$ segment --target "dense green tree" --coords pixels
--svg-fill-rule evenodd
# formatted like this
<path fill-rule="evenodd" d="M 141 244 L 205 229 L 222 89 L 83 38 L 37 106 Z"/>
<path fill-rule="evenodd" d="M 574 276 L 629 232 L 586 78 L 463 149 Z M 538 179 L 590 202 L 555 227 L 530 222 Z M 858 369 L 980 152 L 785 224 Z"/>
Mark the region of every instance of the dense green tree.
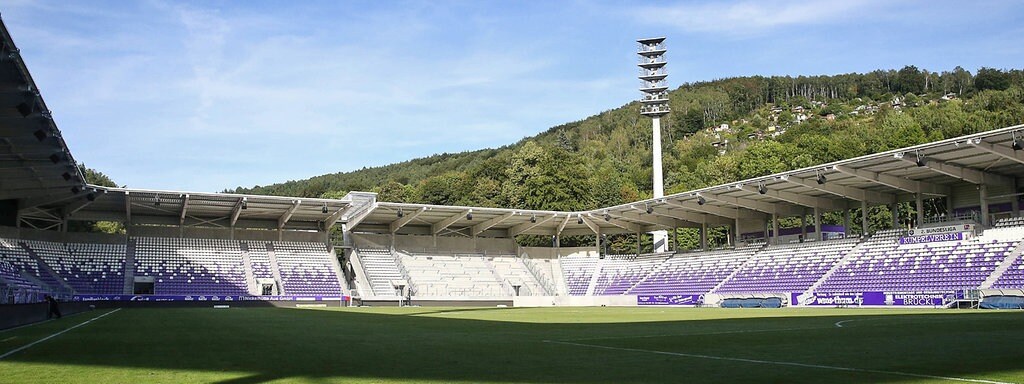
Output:
<path fill-rule="evenodd" d="M 804 167 L 1021 123 L 1024 118 L 1024 71 L 983 68 L 976 77 L 961 67 L 939 73 L 909 65 L 900 69 L 824 76 L 751 76 L 685 84 L 669 93 L 672 112 L 662 119 L 663 155 L 666 191 L 673 193 Z M 236 188 L 237 192 L 300 196 L 344 196 L 344 191 L 361 190 L 378 192 L 380 200 L 561 210 L 587 210 L 652 197 L 650 119 L 639 115 L 639 103 L 633 102 L 578 121 L 565 123 L 505 147 L 460 153 L 444 153 L 390 165 L 253 188 Z M 635 234 L 608 237 L 609 249 L 635 251 Z M 887 209 L 873 209 L 868 215 L 873 228 L 888 228 L 892 218 Z M 680 246 L 697 244 L 691 230 L 680 230 Z M 593 235 L 563 239 L 563 244 L 593 244 Z M 549 246 L 551 237 L 522 237 L 521 242 Z M 718 229 L 713 231 L 712 245 L 724 241 L 726 234 Z M 906 103 L 898 111 L 888 104 L 897 95 Z M 650 246 L 650 237 L 641 236 L 642 247 Z M 825 222 L 836 222 L 842 218 L 832 215 Z"/>
<path fill-rule="evenodd" d="M 992 68 L 982 67 L 978 72 L 974 79 L 974 85 L 977 90 L 1005 90 L 1009 88 L 1011 84 L 1011 78 L 1009 73 Z"/>

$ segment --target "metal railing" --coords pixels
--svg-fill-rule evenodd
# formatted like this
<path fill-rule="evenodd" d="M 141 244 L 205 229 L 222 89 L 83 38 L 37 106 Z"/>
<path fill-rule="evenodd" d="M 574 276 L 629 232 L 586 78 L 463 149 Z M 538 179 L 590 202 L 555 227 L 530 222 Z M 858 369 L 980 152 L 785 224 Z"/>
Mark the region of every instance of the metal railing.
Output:
<path fill-rule="evenodd" d="M 970 221 L 979 222 L 979 214 L 976 210 L 962 213 L 949 215 L 942 214 L 937 216 L 925 217 L 923 224 L 940 223 L 945 222 L 966 221 Z"/>
<path fill-rule="evenodd" d="M 667 50 L 666 46 L 664 42 L 653 44 L 638 43 L 638 52 L 642 53 L 649 52 Z"/>
<path fill-rule="evenodd" d="M 417 287 L 413 283 L 409 273 L 402 262 L 400 257 L 393 249 L 390 253 L 403 278 L 406 282 L 407 286 L 406 286 L 408 295 L 417 295 Z"/>
<path fill-rule="evenodd" d="M 554 284 L 548 276 L 540 272 L 540 267 L 535 265 L 533 260 L 524 255 L 518 257 L 527 269 L 548 295 L 552 295 L 556 292 Z"/>

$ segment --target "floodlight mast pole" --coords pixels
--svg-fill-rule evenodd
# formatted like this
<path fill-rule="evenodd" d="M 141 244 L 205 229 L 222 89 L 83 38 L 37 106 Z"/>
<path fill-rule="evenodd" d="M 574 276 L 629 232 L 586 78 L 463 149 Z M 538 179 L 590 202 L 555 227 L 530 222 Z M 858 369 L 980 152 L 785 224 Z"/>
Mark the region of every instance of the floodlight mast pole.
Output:
<path fill-rule="evenodd" d="M 653 198 L 664 197 L 660 118 L 670 112 L 668 101 L 668 88 L 666 80 L 667 74 L 665 67 L 668 63 L 665 59 L 666 47 L 664 43 L 665 37 L 637 39 L 639 61 L 642 98 L 640 113 L 652 118 L 653 144 Z M 655 252 L 667 252 L 667 231 L 661 230 L 652 232 Z"/>

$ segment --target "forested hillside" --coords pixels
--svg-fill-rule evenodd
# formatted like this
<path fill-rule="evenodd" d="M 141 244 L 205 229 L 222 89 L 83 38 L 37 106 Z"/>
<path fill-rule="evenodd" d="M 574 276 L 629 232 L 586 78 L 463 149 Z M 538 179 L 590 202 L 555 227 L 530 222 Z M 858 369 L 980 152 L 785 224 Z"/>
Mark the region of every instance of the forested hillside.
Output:
<path fill-rule="evenodd" d="M 910 66 L 897 70 L 877 70 L 869 73 L 828 76 L 740 77 L 684 85 L 670 92 L 672 113 L 663 120 L 663 134 L 666 192 L 683 191 L 871 153 L 1016 124 L 1024 123 L 1024 71 L 983 68 L 975 74 L 958 67 L 950 71 L 933 72 Z M 342 196 L 350 190 L 375 191 L 383 201 L 564 210 L 592 209 L 651 196 L 651 136 L 649 119 L 639 116 L 636 102 L 574 122 L 563 124 L 509 146 L 455 154 L 441 154 L 385 166 L 260 187 L 238 188 L 229 192 L 299 196 Z"/>

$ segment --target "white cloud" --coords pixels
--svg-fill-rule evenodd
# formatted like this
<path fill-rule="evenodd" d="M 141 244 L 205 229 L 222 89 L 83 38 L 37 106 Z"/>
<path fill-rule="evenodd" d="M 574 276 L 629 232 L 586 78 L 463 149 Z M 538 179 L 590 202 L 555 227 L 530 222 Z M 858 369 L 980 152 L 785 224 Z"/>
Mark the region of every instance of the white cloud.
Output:
<path fill-rule="evenodd" d="M 735 36 L 747 36 L 781 27 L 827 23 L 840 19 L 851 17 L 861 11 L 877 11 L 878 1 L 840 0 L 810 1 L 766 1 L 746 0 L 737 2 L 706 2 L 640 7 L 631 14 L 637 22 L 671 26 L 685 31 L 711 33 L 722 33 Z"/>

